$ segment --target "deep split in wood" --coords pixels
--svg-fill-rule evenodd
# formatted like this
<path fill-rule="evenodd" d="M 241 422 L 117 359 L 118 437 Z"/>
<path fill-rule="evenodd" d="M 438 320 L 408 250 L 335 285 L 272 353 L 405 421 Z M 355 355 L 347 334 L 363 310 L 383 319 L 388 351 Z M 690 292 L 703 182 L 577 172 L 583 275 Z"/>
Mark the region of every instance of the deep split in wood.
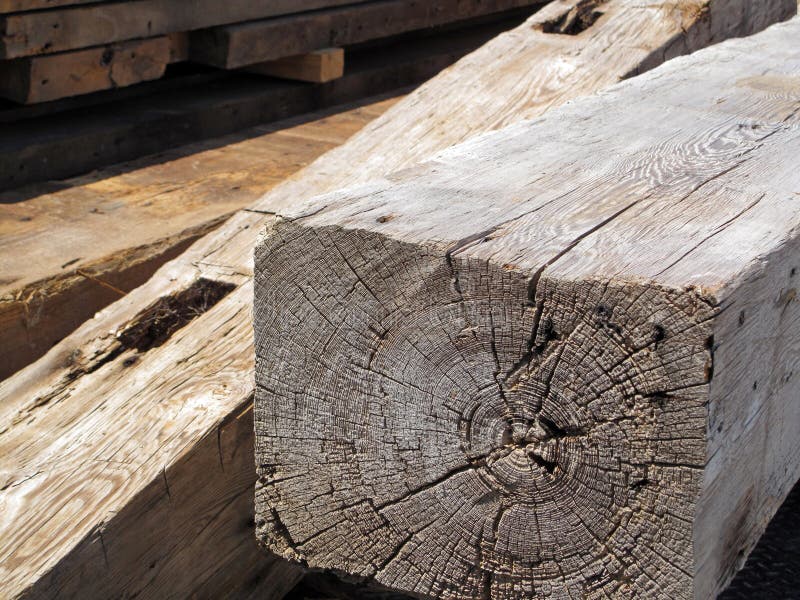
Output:
<path fill-rule="evenodd" d="M 729 582 L 800 475 L 800 403 L 798 399 L 800 227 L 800 180 L 794 159 L 800 149 L 800 22 L 799 18 L 755 36 L 715 46 L 525 123 L 474 139 L 394 176 L 310 200 L 267 229 L 255 255 L 257 528 L 266 548 L 311 567 L 337 570 L 424 598 L 495 599 L 603 597 L 712 598 Z"/>

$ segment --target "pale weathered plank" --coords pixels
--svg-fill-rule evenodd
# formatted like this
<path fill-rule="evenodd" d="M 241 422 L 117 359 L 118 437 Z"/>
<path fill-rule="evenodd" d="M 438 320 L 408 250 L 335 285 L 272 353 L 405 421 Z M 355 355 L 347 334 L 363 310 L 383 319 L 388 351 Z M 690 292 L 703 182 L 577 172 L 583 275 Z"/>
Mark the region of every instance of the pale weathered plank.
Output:
<path fill-rule="evenodd" d="M 579 36 L 543 34 L 542 22 L 571 7 L 563 2 L 481 49 L 401 102 L 374 122 L 373 132 L 396 140 L 385 164 L 369 153 L 365 138 L 352 142 L 349 165 L 339 153 L 323 179 L 325 159 L 320 159 L 307 181 L 302 174 L 271 192 L 264 207 L 240 211 L 222 227 L 193 246 L 181 258 L 163 266 L 152 280 L 100 313 L 50 351 L 46 356 L 0 385 L 0 470 L 3 480 L 0 502 L 17 509 L 0 511 L 0 570 L 3 594 L 13 596 L 33 587 L 46 593 L 77 572 L 65 567 L 44 583 L 39 574 L 69 563 L 88 534 L 102 529 L 104 538 L 129 535 L 123 527 L 110 531 L 110 514 L 123 509 L 141 490 L 168 475 L 183 452 L 188 452 L 249 403 L 254 391 L 250 303 L 253 295 L 251 251 L 258 231 L 275 219 L 268 206 L 296 203 L 313 194 L 337 188 L 349 176 L 380 176 L 395 164 L 420 159 L 417 143 L 431 134 L 436 141 L 426 148 L 442 149 L 468 133 L 461 123 L 466 119 L 474 134 L 492 129 L 503 112 L 507 121 L 592 92 L 645 64 L 655 64 L 666 55 L 665 46 L 693 49 L 733 33 L 744 33 L 785 15 L 785 3 L 777 0 L 758 5 L 763 12 L 747 12 L 745 1 L 729 3 L 727 18 L 708 19 L 703 11 L 686 13 L 633 0 L 610 0 L 603 8 L 606 15 Z M 495 80 L 493 110 L 478 119 L 455 111 L 442 121 L 439 104 L 473 93 L 477 70 L 489 66 L 482 77 Z M 569 75 L 539 81 L 536 76 L 581 56 Z M 208 292 L 229 290 L 228 295 L 209 308 Z M 76 561 L 100 577 L 99 556 L 93 561 Z M 430 117 L 420 118 L 419 99 L 428 97 Z M 103 474 L 117 467 L 130 476 L 111 480 Z M 141 323 L 160 323 L 148 340 Z M 8 556 L 25 555 L 26 559 L 9 567 Z M 527 83 L 503 75 L 509 71 L 522 74 Z M 570 93 L 553 95 L 554 86 Z M 632 53 L 632 43 L 647 49 Z M 601 55 L 605 68 L 597 69 Z M 165 318 L 177 312 L 181 319 Z M 240 521 L 225 521 L 234 528 Z"/>
<path fill-rule="evenodd" d="M 183 3 L 170 0 L 139 0 L 132 2 L 123 0 L 43 11 L 27 12 L 0 16 L 0 58 L 12 58 L 64 51 L 121 41 L 187 31 L 208 27 L 348 4 L 352 0 L 231 0 L 221 3 L 217 0 L 193 0 L 190 11 Z"/>
<path fill-rule="evenodd" d="M 314 568 L 338 570 L 425 598 L 713 598 L 727 585 L 800 475 L 800 389 L 793 374 L 800 366 L 800 304 L 796 295 L 800 264 L 800 174 L 793 158 L 800 150 L 800 17 L 755 36 L 714 46 L 543 116 L 466 142 L 402 173 L 300 203 L 264 232 L 255 262 L 257 525 L 266 548 Z"/>
<path fill-rule="evenodd" d="M 0 96 L 23 104 L 43 102 L 104 90 L 119 88 L 160 78 L 164 74 L 167 64 L 172 61 L 170 39 L 166 36 L 145 39 L 88 49 L 42 56 L 27 57 L 8 61 L 0 61 Z"/>
<path fill-rule="evenodd" d="M 307 53 L 249 66 L 245 71 L 281 78 L 318 83 L 322 83 L 343 77 L 345 65 L 345 51 L 341 48 L 328 48 Z"/>
<path fill-rule="evenodd" d="M 433 85 L 423 86 L 384 118 L 389 119 L 401 112 L 406 126 L 388 129 L 380 119 L 369 126 L 350 142 L 349 149 L 358 144 L 363 162 L 359 169 L 352 169 L 352 152 L 347 149 L 329 153 L 324 160 L 305 170 L 298 190 L 286 189 L 284 196 L 291 199 L 306 193 L 311 179 L 319 179 L 319 192 L 370 180 L 377 173 L 386 173 L 409 166 L 448 146 L 459 142 L 478 132 L 497 129 L 519 120 L 536 118 L 548 108 L 614 83 L 625 77 L 643 72 L 666 60 L 733 36 L 743 36 L 796 13 L 795 3 L 790 0 L 758 3 L 736 1 L 667 3 L 656 0 L 648 0 L 620 8 L 617 2 L 553 2 L 538 13 L 530 23 L 534 30 L 544 29 L 570 12 L 570 7 L 576 4 L 605 13 L 589 29 L 577 36 L 545 34 L 521 27 L 496 40 L 459 62 L 458 67 L 443 72 Z M 486 77 L 482 66 L 491 61 L 492 77 Z M 509 98 L 499 103 L 500 90 Z M 618 10 L 628 11 L 623 19 Z"/>
<path fill-rule="evenodd" d="M 412 31 L 426 29 L 462 20 L 489 15 L 519 8 L 544 4 L 544 0 L 438 0 L 423 2 L 416 0 L 380 0 L 303 14 L 237 24 L 194 32 L 191 36 L 190 52 L 192 60 L 223 68 L 236 68 L 332 46 L 346 46 Z"/>

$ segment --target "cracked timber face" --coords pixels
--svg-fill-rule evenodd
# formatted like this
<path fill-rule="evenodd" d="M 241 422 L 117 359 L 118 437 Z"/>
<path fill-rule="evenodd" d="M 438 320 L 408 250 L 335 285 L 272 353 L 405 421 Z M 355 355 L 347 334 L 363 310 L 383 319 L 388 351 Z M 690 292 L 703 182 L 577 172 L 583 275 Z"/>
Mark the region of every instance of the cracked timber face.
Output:
<path fill-rule="evenodd" d="M 530 597 L 533 593 L 579 596 L 593 590 L 646 590 L 652 579 L 631 566 L 637 556 L 651 559 L 659 585 L 668 580 L 677 593 L 692 564 L 690 524 L 704 460 L 705 413 L 702 398 L 709 359 L 707 321 L 714 311 L 694 293 L 671 293 L 634 286 L 593 284 L 564 285 L 465 256 L 467 250 L 445 253 L 388 240 L 374 234 L 328 228 L 313 231 L 285 223 L 261 250 L 266 260 L 264 286 L 282 291 L 259 317 L 259 397 L 270 402 L 258 409 L 260 456 L 278 456 L 281 464 L 261 464 L 258 500 L 265 521 L 259 524 L 272 550 L 316 566 L 372 577 L 384 585 L 435 597 L 482 598 Z M 317 267 L 313 286 L 297 277 L 309 261 Z"/>
<path fill-rule="evenodd" d="M 314 199 L 268 229 L 257 249 L 255 290 L 257 533 L 266 547 L 312 567 L 340 570 L 421 597 L 483 599 L 610 597 L 711 598 L 725 586 L 800 473 L 800 408 L 792 375 L 800 355 L 800 324 L 795 279 L 800 266 L 800 181 L 794 158 L 800 150 L 800 19 L 764 33 L 702 51 L 533 120 L 461 144 L 416 167 L 378 181 Z"/>

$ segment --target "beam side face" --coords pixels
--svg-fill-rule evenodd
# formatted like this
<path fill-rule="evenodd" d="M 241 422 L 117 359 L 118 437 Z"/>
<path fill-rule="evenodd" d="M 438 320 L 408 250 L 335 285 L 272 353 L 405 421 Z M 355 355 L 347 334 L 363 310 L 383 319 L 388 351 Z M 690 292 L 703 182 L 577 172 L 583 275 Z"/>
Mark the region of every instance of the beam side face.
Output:
<path fill-rule="evenodd" d="M 268 548 L 313 567 L 343 570 L 422 597 L 465 598 L 518 598 L 653 594 L 656 589 L 673 598 L 692 595 L 691 522 L 704 466 L 709 322 L 715 309 L 694 293 L 633 284 L 552 280 L 436 246 L 408 244 L 376 233 L 283 222 L 257 251 L 256 355 L 257 534 Z"/>
<path fill-rule="evenodd" d="M 800 274 L 800 238 L 793 237 L 765 256 L 746 273 L 741 284 L 726 301 L 714 326 L 714 375 L 710 386 L 708 431 L 709 453 L 702 500 L 698 507 L 694 540 L 699 578 L 697 598 L 713 597 L 725 587 L 741 567 L 800 476 L 800 407 L 797 378 L 800 371 L 800 303 L 797 297 L 798 278 Z"/>

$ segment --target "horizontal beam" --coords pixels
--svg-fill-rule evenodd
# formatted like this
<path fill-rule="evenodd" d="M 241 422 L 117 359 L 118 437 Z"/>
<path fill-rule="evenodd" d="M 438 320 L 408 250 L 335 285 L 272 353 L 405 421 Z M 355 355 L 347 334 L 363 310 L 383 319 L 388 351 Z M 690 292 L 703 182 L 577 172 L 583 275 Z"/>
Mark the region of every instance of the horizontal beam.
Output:
<path fill-rule="evenodd" d="M 120 88 L 162 77 L 171 58 L 171 43 L 167 35 L 155 38 L 121 43 L 83 50 L 23 58 L 7 61 L 0 61 L 0 96 L 24 104 L 45 102 L 105 90 Z"/>
<path fill-rule="evenodd" d="M 764 32 L 711 47 L 547 114 L 457 145 L 407 171 L 299 203 L 263 234 L 255 253 L 256 431 L 256 510 L 260 539 L 268 549 L 315 569 L 343 572 L 421 598 L 497 599 L 604 597 L 716 598 L 739 568 L 800 476 L 800 386 L 794 377 L 800 349 L 800 305 L 796 290 L 800 265 L 800 200 L 800 173 L 791 159 L 800 149 L 800 21 L 799 17 Z"/>

